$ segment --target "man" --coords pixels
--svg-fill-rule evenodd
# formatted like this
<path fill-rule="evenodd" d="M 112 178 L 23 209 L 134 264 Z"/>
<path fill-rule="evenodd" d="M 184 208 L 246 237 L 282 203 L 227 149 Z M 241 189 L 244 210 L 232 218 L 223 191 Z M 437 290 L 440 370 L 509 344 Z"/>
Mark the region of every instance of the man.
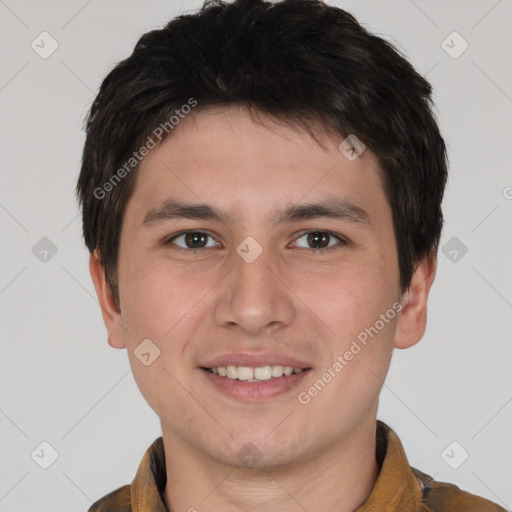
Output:
<path fill-rule="evenodd" d="M 425 331 L 428 294 L 435 275 L 437 249 L 443 221 L 441 205 L 447 172 L 446 148 L 431 110 L 431 87 L 389 43 L 368 33 L 347 12 L 316 0 L 288 0 L 272 3 L 256 0 L 238 0 L 232 3 L 207 3 L 197 14 L 177 17 L 164 28 L 143 35 L 132 55 L 108 74 L 90 111 L 78 191 L 83 210 L 84 238 L 91 253 L 90 268 L 112 347 L 127 348 L 133 373 L 142 394 L 160 418 L 163 434 L 148 450 L 131 485 L 116 490 L 93 505 L 90 511 L 337 511 L 503 511 L 499 506 L 410 468 L 396 433 L 376 419 L 379 395 L 394 348 L 408 348 L 420 340 Z"/>

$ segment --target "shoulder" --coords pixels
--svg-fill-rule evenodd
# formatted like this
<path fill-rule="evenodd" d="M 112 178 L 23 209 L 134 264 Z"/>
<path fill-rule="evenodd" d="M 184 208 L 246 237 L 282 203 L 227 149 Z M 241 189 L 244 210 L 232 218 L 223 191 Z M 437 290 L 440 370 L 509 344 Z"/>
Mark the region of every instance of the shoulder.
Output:
<path fill-rule="evenodd" d="M 463 490 L 453 484 L 437 481 L 428 475 L 420 471 L 415 468 L 411 468 L 423 488 L 422 512 L 507 512 L 505 509 L 493 502 Z"/>
<path fill-rule="evenodd" d="M 89 508 L 88 512 L 132 512 L 130 490 L 130 485 L 125 485 L 101 498 L 97 501 Z"/>

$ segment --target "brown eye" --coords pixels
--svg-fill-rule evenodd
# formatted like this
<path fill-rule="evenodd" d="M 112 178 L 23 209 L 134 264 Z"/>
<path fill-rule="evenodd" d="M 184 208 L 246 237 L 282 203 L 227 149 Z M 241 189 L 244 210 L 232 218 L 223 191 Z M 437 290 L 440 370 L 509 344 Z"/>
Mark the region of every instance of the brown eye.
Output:
<path fill-rule="evenodd" d="M 317 249 L 317 250 L 329 248 L 334 247 L 337 245 L 346 245 L 347 242 L 339 236 L 327 231 L 312 231 L 305 233 L 300 237 L 299 237 L 295 243 L 296 246 L 302 248 Z M 305 239 L 305 245 L 301 245 L 297 242 L 302 239 Z M 339 243 L 331 243 L 336 241 Z"/>
<path fill-rule="evenodd" d="M 183 249 L 198 249 L 214 247 L 216 246 L 216 243 L 209 234 L 199 231 L 190 231 L 174 236 L 166 241 L 165 244 L 172 243 Z M 207 245 L 208 241 L 208 238 L 212 239 L 213 244 Z M 179 241 L 182 243 L 175 243 Z"/>
<path fill-rule="evenodd" d="M 186 244 L 189 248 L 200 248 L 205 247 L 207 235 L 203 233 L 197 232 L 191 232 L 193 233 L 188 233 L 183 236 L 185 236 L 184 240 Z"/>
<path fill-rule="evenodd" d="M 324 232 L 314 232 L 307 234 L 307 241 L 309 245 L 316 246 L 313 248 L 323 248 L 329 245 L 328 243 L 330 238 L 330 235 Z"/>

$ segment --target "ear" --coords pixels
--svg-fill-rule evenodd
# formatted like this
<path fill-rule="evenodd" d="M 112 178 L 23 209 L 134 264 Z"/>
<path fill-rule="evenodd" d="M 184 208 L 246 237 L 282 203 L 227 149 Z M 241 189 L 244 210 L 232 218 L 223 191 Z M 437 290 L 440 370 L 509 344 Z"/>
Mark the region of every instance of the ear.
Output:
<path fill-rule="evenodd" d="M 420 261 L 413 274 L 409 289 L 403 294 L 402 301 L 402 309 L 398 318 L 396 326 L 395 342 L 394 344 L 395 348 L 405 349 L 415 345 L 423 336 L 426 328 L 428 295 L 436 273 L 436 255 L 433 250 L 431 253 Z"/>
<path fill-rule="evenodd" d="M 120 349 L 126 347 L 125 343 L 123 326 L 121 314 L 116 304 L 111 290 L 106 280 L 103 266 L 99 258 L 97 251 L 90 255 L 89 266 L 90 273 L 92 278 L 99 301 L 102 312 L 103 319 L 108 332 L 108 342 L 111 347 Z"/>

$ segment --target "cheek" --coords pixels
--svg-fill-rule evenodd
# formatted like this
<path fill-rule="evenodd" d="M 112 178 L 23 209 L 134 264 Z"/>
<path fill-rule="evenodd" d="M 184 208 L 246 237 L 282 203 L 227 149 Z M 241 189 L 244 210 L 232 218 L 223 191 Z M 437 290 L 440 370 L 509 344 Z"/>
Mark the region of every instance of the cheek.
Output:
<path fill-rule="evenodd" d="M 317 275 L 301 279 L 302 287 L 298 294 L 306 305 L 316 314 L 312 316 L 324 334 L 325 356 L 322 371 L 327 370 L 341 355 L 343 368 L 331 389 L 331 392 L 339 386 L 351 388 L 357 397 L 367 396 L 371 400 L 380 387 L 379 377 L 384 379 L 392 352 L 397 313 L 393 306 L 397 296 L 392 269 L 386 268 L 389 263 L 384 257 L 373 257 L 372 262 L 362 261 L 350 267 L 340 267 L 323 276 Z"/>
<path fill-rule="evenodd" d="M 191 328 L 187 315 L 201 295 L 192 285 L 188 286 L 184 278 L 171 273 L 166 265 L 157 262 L 138 267 L 131 262 L 130 273 L 123 273 L 122 291 L 124 299 L 123 321 L 126 331 L 126 342 L 130 364 L 136 382 L 144 398 L 157 414 L 161 414 L 168 396 L 174 396 L 176 401 L 171 415 L 177 418 L 184 413 L 183 404 L 187 403 L 187 396 L 183 386 L 186 381 L 185 369 L 182 363 L 183 353 L 187 344 L 187 336 Z M 145 361 L 148 365 L 144 363 L 143 353 L 150 353 Z M 183 401 L 178 397 L 184 394 Z"/>
<path fill-rule="evenodd" d="M 131 357 L 139 344 L 146 339 L 153 341 L 161 352 L 157 362 L 174 374 L 182 372 L 187 365 L 190 347 L 190 341 L 201 323 L 210 319 L 207 312 L 208 302 L 205 293 L 214 286 L 218 279 L 212 272 L 191 272 L 188 265 L 177 267 L 162 259 L 147 262 L 143 265 L 135 265 L 131 263 L 130 273 L 123 272 L 122 292 L 124 308 L 123 315 L 123 323 L 127 332 L 125 338 Z"/>
<path fill-rule="evenodd" d="M 357 330 L 375 322 L 393 303 L 396 296 L 396 286 L 389 277 L 390 273 L 385 259 L 374 260 L 370 263 L 365 263 L 343 266 L 333 267 L 327 272 L 304 275 L 296 282 L 300 283 L 300 295 L 305 305 L 310 307 L 335 333 L 339 330 L 353 334 L 357 334 Z"/>
<path fill-rule="evenodd" d="M 125 314 L 131 334 L 157 340 L 161 339 L 167 330 L 172 326 L 173 320 L 172 313 L 179 299 L 177 292 L 168 286 L 164 278 L 160 279 L 155 274 L 134 276 L 124 288 L 125 295 L 124 300 L 126 305 Z"/>
<path fill-rule="evenodd" d="M 122 269 L 120 264 L 120 288 L 125 306 L 125 315 L 130 326 L 134 331 L 147 337 L 161 339 L 186 312 L 197 299 L 200 294 L 195 288 L 198 284 L 170 269 L 168 264 L 164 261 L 148 260 L 141 263 L 134 259 Z"/>

